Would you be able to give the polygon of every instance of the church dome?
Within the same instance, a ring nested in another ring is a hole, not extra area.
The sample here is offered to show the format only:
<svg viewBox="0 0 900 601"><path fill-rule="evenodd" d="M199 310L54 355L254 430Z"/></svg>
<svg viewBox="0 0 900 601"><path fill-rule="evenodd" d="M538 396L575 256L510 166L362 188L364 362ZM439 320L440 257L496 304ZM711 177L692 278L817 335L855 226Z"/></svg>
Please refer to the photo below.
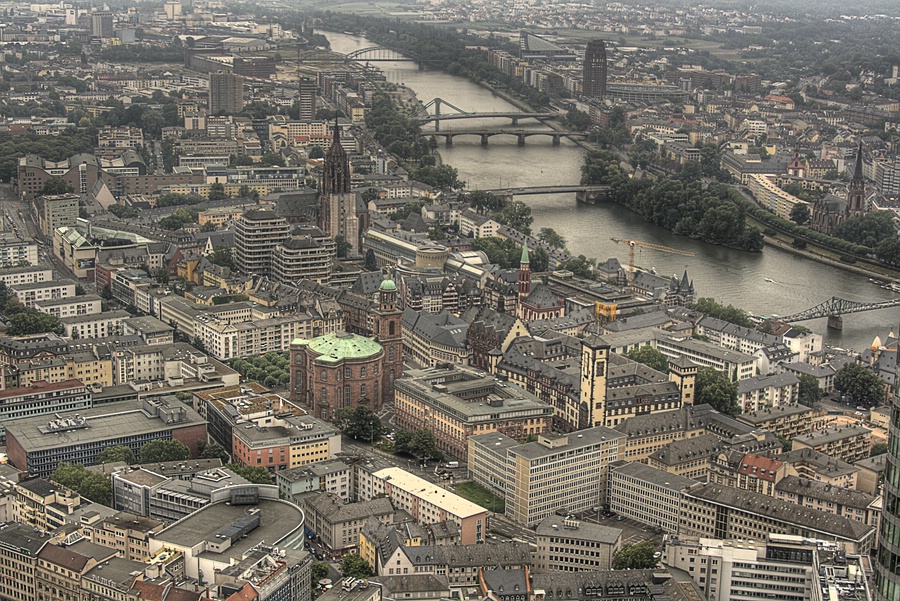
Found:
<svg viewBox="0 0 900 601"><path fill-rule="evenodd" d="M393 280L389 279L385 279L381 284L379 289L382 291L389 292L396 291L396 285Z"/></svg>

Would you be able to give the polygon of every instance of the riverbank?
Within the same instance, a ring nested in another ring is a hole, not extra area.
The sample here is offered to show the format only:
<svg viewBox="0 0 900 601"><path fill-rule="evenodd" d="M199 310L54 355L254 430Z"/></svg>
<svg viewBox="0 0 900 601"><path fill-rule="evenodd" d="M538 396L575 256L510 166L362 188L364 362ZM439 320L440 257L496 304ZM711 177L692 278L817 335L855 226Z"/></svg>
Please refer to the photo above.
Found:
<svg viewBox="0 0 900 601"><path fill-rule="evenodd" d="M857 265L849 264L831 258L805 249L797 249L791 244L770 236L764 234L763 237L765 244L775 247L792 254L799 256L833 267L852 273L874 279L882 280L886 277L900 278L900 273L888 271L882 272L869 269Z"/></svg>

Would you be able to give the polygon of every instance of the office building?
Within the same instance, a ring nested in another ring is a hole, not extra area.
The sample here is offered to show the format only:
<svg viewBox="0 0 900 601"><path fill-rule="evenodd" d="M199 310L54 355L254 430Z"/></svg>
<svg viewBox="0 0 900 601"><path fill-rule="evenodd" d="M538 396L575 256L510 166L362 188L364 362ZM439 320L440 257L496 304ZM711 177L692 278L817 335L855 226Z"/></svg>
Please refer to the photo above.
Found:
<svg viewBox="0 0 900 601"><path fill-rule="evenodd" d="M274 248L290 236L290 226L284 218L277 216L272 210L254 209L244 213L235 221L234 230L234 259L237 269L247 275L270 275L272 267L272 256Z"/></svg>
<svg viewBox="0 0 900 601"><path fill-rule="evenodd" d="M308 279L323 284L327 284L331 276L334 261L336 257L336 246L333 239L325 236L315 237L308 235L292 235L276 246L272 254L272 276L275 281L290 285L296 285L301 279Z"/></svg>
<svg viewBox="0 0 900 601"><path fill-rule="evenodd" d="M390 499L395 508L408 512L418 524L425 525L450 521L455 523L460 533L460 544L468 545L484 542L487 525L487 510L473 503L400 468L391 467L371 472L360 468L358 475L359 486L357 495L360 500L369 500L381 495Z"/></svg>
<svg viewBox="0 0 900 601"><path fill-rule="evenodd" d="M86 294L67 298L50 299L35 301L34 308L39 311L60 318L67 318L81 316L101 314L102 308L102 300L100 296L92 294Z"/></svg>
<svg viewBox="0 0 900 601"><path fill-rule="evenodd" d="M536 529L536 539L537 549L534 555L534 570L543 572L560 571L570 572L612 569L612 557L620 549L622 530L554 515L540 522Z"/></svg>
<svg viewBox="0 0 900 601"><path fill-rule="evenodd" d="M209 73L209 107L210 115L233 115L241 112L244 104L243 97L243 77L225 72Z"/></svg>
<svg viewBox="0 0 900 601"><path fill-rule="evenodd" d="M592 40L588 42L585 54L582 73L582 88L583 96L590 98L595 98L599 99L604 97L606 92L608 68L606 47L604 40Z"/></svg>
<svg viewBox="0 0 900 601"><path fill-rule="evenodd" d="M93 407L92 394L90 389L78 380L71 379L54 383L43 381L37 381L26 387L0 390L0 437L5 436L4 426L12 420L42 415L50 415L56 413L82 411Z"/></svg>
<svg viewBox="0 0 900 601"><path fill-rule="evenodd" d="M900 595L900 446L898 442L900 438L900 361L895 366L896 374L891 402L891 419L889 431L889 442L884 471L882 520L880 526L877 553L874 563L875 573L874 598L878 601L891 601Z"/></svg>
<svg viewBox="0 0 900 601"><path fill-rule="evenodd" d="M101 519L83 527L84 534L95 544L115 549L122 558L135 561L144 562L150 558L149 546L149 537L165 528L165 522L127 512L120 512L108 517Z"/></svg>
<svg viewBox="0 0 900 601"><path fill-rule="evenodd" d="M64 336L77 339L94 338L104 338L122 335L124 321L132 317L127 311L120 309L96 314L89 314L62 318L61 322L64 329Z"/></svg>
<svg viewBox="0 0 900 601"><path fill-rule="evenodd" d="M192 456L197 456L197 441L206 438L206 424L196 412L180 402L170 405L165 401L146 398L142 400L94 408L78 412L61 413L59 418L50 421L42 416L19 419L6 424L7 449L10 460L19 469L41 477L48 477L61 461L91 466L95 464L96 455L106 446L127 445L137 456L142 445L152 440L179 440L191 450Z"/></svg>
<svg viewBox="0 0 900 601"><path fill-rule="evenodd" d="M275 499L259 499L255 502L248 498L237 503L223 501L211 504L172 524L150 537L150 550L153 555L162 550L182 554L185 577L209 583L218 582L218 572L242 561L249 553L271 546L288 552L293 551L308 555L302 551L305 541L304 528L305 520L303 511L292 503ZM305 597L301 596L296 597L304 601L309 599L308 592ZM306 582L311 578L307 571Z"/></svg>
<svg viewBox="0 0 900 601"><path fill-rule="evenodd" d="M283 498L299 503L302 496L310 492L325 492L346 502L353 498L353 469L341 460L335 459L290 469L277 471L276 476L276 483Z"/></svg>
<svg viewBox="0 0 900 601"><path fill-rule="evenodd" d="M730 601L736 598L758 601L771 599L822 600L819 578L819 557L817 541L797 537L772 534L765 540L724 540L708 538L671 536L665 540L661 561L667 566L679 569L690 576L709 601Z"/></svg>
<svg viewBox="0 0 900 601"><path fill-rule="evenodd" d="M59 195L47 195L38 197L34 202L40 228L45 237L52 237L57 228L68 226L75 227L79 214L79 196L75 194L63 194Z"/></svg>
<svg viewBox="0 0 900 601"><path fill-rule="evenodd" d="M496 432L520 441L531 435L538 435L551 432L552 408L516 385L498 381L461 367L410 370L404 378L396 382L395 418L397 426L409 429L426 428L434 434L437 446L440 450L464 461L468 459L469 447L468 440L471 436Z"/></svg>
<svg viewBox="0 0 900 601"><path fill-rule="evenodd" d="M316 107L316 93L317 85L315 81L307 77L300 77L298 85L298 95L297 102L299 105L299 114L298 119L302 121L311 121L315 119Z"/></svg>
<svg viewBox="0 0 900 601"><path fill-rule="evenodd" d="M590 510L605 504L608 465L622 458L624 435L602 426L563 435L546 433L538 435L538 441L522 444L500 433L475 435L468 439L468 463L473 480L504 499L507 517L525 526L532 527L559 511L574 513Z"/></svg>
<svg viewBox="0 0 900 601"><path fill-rule="evenodd" d="M339 430L325 422L308 415L289 415L260 418L233 430L232 455L233 462L252 467L264 467L273 473L284 469L288 469L331 459L341 451L341 436Z"/></svg>
<svg viewBox="0 0 900 601"><path fill-rule="evenodd" d="M113 13L106 11L99 11L91 14L91 36L97 38L110 38L114 37L114 28Z"/></svg>
<svg viewBox="0 0 900 601"><path fill-rule="evenodd" d="M14 488L15 514L17 522L48 532L53 531L65 525L70 515L76 510L82 508L82 499L78 493L51 481L41 478L28 478L15 484Z"/></svg>
<svg viewBox="0 0 900 601"><path fill-rule="evenodd" d="M679 521L682 509L682 492L686 487L695 484L694 480L666 472L640 463L623 461L609 467L609 507L614 513L628 517L645 524L655 526L666 532L673 533L678 531Z"/></svg>

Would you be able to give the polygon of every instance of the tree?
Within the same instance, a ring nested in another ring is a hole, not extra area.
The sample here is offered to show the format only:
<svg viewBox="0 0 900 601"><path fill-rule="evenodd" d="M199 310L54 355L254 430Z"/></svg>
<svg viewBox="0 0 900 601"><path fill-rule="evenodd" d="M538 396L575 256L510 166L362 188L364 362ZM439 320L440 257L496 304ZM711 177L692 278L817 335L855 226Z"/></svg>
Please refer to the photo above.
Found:
<svg viewBox="0 0 900 601"><path fill-rule="evenodd" d="M885 397L885 382L872 372L859 363L848 363L838 371L834 378L834 387L849 399L852 403L865 406L873 406L883 401Z"/></svg>
<svg viewBox="0 0 900 601"><path fill-rule="evenodd" d="M884 240L877 245L875 252L878 259L891 266L900 267L900 238L896 237L890 239Z"/></svg>
<svg viewBox="0 0 900 601"><path fill-rule="evenodd" d="M350 244L343 235L339 235L334 238L336 249L336 254L338 258L346 258L349 252L352 248L351 242Z"/></svg>
<svg viewBox="0 0 900 601"><path fill-rule="evenodd" d="M334 423L342 433L357 439L372 442L382 435L383 427L378 417L367 407L361 405L354 408L343 408L339 409L335 412Z"/></svg>
<svg viewBox="0 0 900 601"><path fill-rule="evenodd" d="M308 147L307 156L311 159L319 159L324 157L324 150L320 146L316 145L311 145L313 146Z"/></svg>
<svg viewBox="0 0 900 601"><path fill-rule="evenodd" d="M564 237L559 234L552 228L547 228L545 227L540 230L538 238L552 248L564 250L566 247L566 241Z"/></svg>
<svg viewBox="0 0 900 601"><path fill-rule="evenodd" d="M413 430L407 430L401 429L396 431L394 443L395 452L409 454L424 460L435 459L440 459L444 456L436 447L436 441L433 434L428 430L423 429Z"/></svg>
<svg viewBox="0 0 900 601"><path fill-rule="evenodd" d="M368 563L362 557L357 554L348 554L343 557L341 561L340 568L342 575L346 577L365 578L372 576L373 573Z"/></svg>
<svg viewBox="0 0 900 601"><path fill-rule="evenodd" d="M135 456L132 450L128 446L122 445L107 447L98 453L95 459L95 463L100 464L119 462L123 462L130 465L135 463Z"/></svg>
<svg viewBox="0 0 900 601"><path fill-rule="evenodd" d="M265 467L257 466L246 466L233 463L229 463L226 467L247 480L252 483L259 484L272 484L272 478L271 474Z"/></svg>
<svg viewBox="0 0 900 601"><path fill-rule="evenodd" d="M212 222L207 222L201 226L200 231L202 233L206 233L213 232L217 230L217 226Z"/></svg>
<svg viewBox="0 0 900 601"><path fill-rule="evenodd" d="M39 193L40 196L49 195L60 195L74 192L74 187L69 184L60 176L52 176L46 180Z"/></svg>
<svg viewBox="0 0 900 601"><path fill-rule="evenodd" d="M459 200L463 202L467 202L471 207L480 213L492 213L498 211L503 208L503 201L490 192L478 191L474 191L460 196Z"/></svg>
<svg viewBox="0 0 900 601"><path fill-rule="evenodd" d="M878 443L873 446L870 453L870 457L873 457L884 454L888 452L888 443Z"/></svg>
<svg viewBox="0 0 900 601"><path fill-rule="evenodd" d="M872 248L878 247L882 241L897 239L897 234L893 224L893 213L889 211L874 212L863 215L851 217L834 228L834 236L856 244Z"/></svg>
<svg viewBox="0 0 900 601"><path fill-rule="evenodd" d="M687 306L689 308L698 311L712 317L719 319L747 328L753 328L753 324L748 313L731 305L725 306L718 303L713 298L701 298L696 302Z"/></svg>
<svg viewBox="0 0 900 601"><path fill-rule="evenodd" d="M530 252L530 267L533 272L546 272L549 268L549 263L550 259L549 254L543 247L537 247Z"/></svg>
<svg viewBox="0 0 900 601"><path fill-rule="evenodd" d="M639 543L629 544L623 545L619 551L614 554L612 566L614 570L635 569L651 569L655 567L657 563L657 558L655 555L657 551L656 544L651 540L645 540Z"/></svg>
<svg viewBox="0 0 900 601"><path fill-rule="evenodd" d="M820 388L818 381L815 377L808 374L803 374L799 376L799 388L798 399L800 403L808 406L812 406L821 399L823 392Z"/></svg>
<svg viewBox="0 0 900 601"><path fill-rule="evenodd" d="M311 569L312 581L314 585L323 579L328 578L330 572L330 568L328 564L324 562L312 562Z"/></svg>
<svg viewBox="0 0 900 601"><path fill-rule="evenodd" d="M51 333L62 334L64 329L59 318L55 316L47 314L31 309L26 308L9 318L9 324L6 333L15 336L46 333Z"/></svg>
<svg viewBox="0 0 900 601"><path fill-rule="evenodd" d="M232 255L232 249L229 247L220 247L215 249L210 255L206 257L209 262L222 267L226 267L233 270L235 266Z"/></svg>
<svg viewBox="0 0 900 601"><path fill-rule="evenodd" d="M51 475L50 480L73 491L94 502L109 506L112 499L112 489L109 475L88 470L83 465L61 462Z"/></svg>
<svg viewBox="0 0 900 601"><path fill-rule="evenodd" d="M494 218L500 223L512 228L527 235L531 233L531 225L534 219L529 206L521 201L514 200L508 203L498 212L494 214Z"/></svg>
<svg viewBox="0 0 900 601"><path fill-rule="evenodd" d="M668 358L659 351L649 346L643 346L625 353L626 358L636 361L664 374L668 372Z"/></svg>
<svg viewBox="0 0 900 601"><path fill-rule="evenodd" d="M734 417L740 414L742 410L737 401L737 384L731 381L725 374L710 367L700 367L696 379L696 405L708 404L721 413Z"/></svg>
<svg viewBox="0 0 900 601"><path fill-rule="evenodd" d="M810 213L808 205L804 203L796 203L791 210L790 215L790 219L798 225L806 225L810 220Z"/></svg>
<svg viewBox="0 0 900 601"><path fill-rule="evenodd" d="M225 192L223 183L216 182L216 183L211 184L208 197L210 201L225 200L223 199L229 198Z"/></svg>
<svg viewBox="0 0 900 601"><path fill-rule="evenodd" d="M369 271L378 271L377 260L374 252L371 248L366 251L364 265L365 269Z"/></svg>
<svg viewBox="0 0 900 601"><path fill-rule="evenodd" d="M200 453L200 457L206 459L213 459L218 458L225 462L229 461L229 456L225 448L216 441L211 442L203 445L202 451Z"/></svg>
<svg viewBox="0 0 900 601"><path fill-rule="evenodd" d="M171 461L178 461L190 459L191 455L188 447L179 441L175 440L154 440L146 443L142 446L139 453L140 463L144 464Z"/></svg>

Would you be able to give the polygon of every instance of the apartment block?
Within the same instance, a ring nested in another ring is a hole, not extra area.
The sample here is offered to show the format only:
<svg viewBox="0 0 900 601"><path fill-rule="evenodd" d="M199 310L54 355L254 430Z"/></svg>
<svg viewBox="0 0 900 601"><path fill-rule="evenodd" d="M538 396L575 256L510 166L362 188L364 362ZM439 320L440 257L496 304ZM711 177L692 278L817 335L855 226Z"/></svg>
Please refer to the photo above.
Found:
<svg viewBox="0 0 900 601"><path fill-rule="evenodd" d="M1 253L0 255L0 266L3 270L0 274L0 282L8 286L39 283L50 281L53 277L52 268L39 265L34 265L18 267L12 267L20 261L4 261Z"/></svg>
<svg viewBox="0 0 900 601"><path fill-rule="evenodd" d="M561 510L576 514L605 504L607 480L607 466L622 458L624 435L602 426L563 435L555 434L541 434L536 442L518 444L508 437L497 433L477 435L469 439L468 466L474 480L505 499L507 517L525 526L532 527Z"/></svg>
<svg viewBox="0 0 900 601"><path fill-rule="evenodd" d="M612 569L612 558L621 547L622 537L622 530L554 515L543 520L536 528L536 539L537 549L534 555L534 570L543 572L562 571L572 572L581 571L607 570Z"/></svg>
<svg viewBox="0 0 900 601"><path fill-rule="evenodd" d="M68 516L81 507L82 499L78 493L43 478L30 478L15 484L15 509L16 521L47 532L55 530L66 524Z"/></svg>
<svg viewBox="0 0 900 601"><path fill-rule="evenodd" d="M394 510L390 500L383 498L376 498L355 503L347 503L334 495L327 493L317 493L305 497L302 503L306 514L306 528L317 535L321 543L333 557L339 557L345 554L358 552L360 545L360 534L367 519L372 516L385 525L393 522Z"/></svg>
<svg viewBox="0 0 900 601"><path fill-rule="evenodd" d="M467 440L474 435L496 432L517 440L523 440L530 435L539 435L550 431L553 411L551 407L514 384L499 382L470 370L459 367L408 370L403 378L395 381L395 422L400 427L411 429L426 428L434 434L438 449L465 462L469 451Z"/></svg>
<svg viewBox="0 0 900 601"><path fill-rule="evenodd" d="M0 526L0 597L12 601L33 601L38 598L36 581L38 558L41 551L50 541L50 535L25 524L11 523Z"/></svg>
<svg viewBox="0 0 900 601"><path fill-rule="evenodd" d="M83 339L88 338L106 338L121 335L123 331L123 322L132 317L130 313L122 309L94 314L89 314L63 318L61 320L64 330L64 335L69 338Z"/></svg>
<svg viewBox="0 0 900 601"><path fill-rule="evenodd" d="M795 403L791 403L778 406L768 406L752 411L747 411L736 418L740 421L758 429L767 430L784 438L790 440L798 436L811 433L824 423L815 418L823 416L824 412L815 410L809 407ZM793 377L792 374L782 374L780 375Z"/></svg>
<svg viewBox="0 0 900 601"><path fill-rule="evenodd" d="M808 448L848 463L852 463L870 456L870 445L868 441L871 430L857 425L847 425L815 431L795 437L792 441L792 451Z"/></svg>
<svg viewBox="0 0 900 601"><path fill-rule="evenodd" d="M290 233L290 227L287 221L270 210L255 209L246 212L235 221L235 239L233 253L236 266L243 274L270 275L272 266L272 253L276 246L288 238Z"/></svg>
<svg viewBox="0 0 900 601"><path fill-rule="evenodd" d="M358 472L359 486L357 496L362 500L372 499L379 495L383 495L390 499L395 508L408 512L418 524L425 525L449 521L455 522L459 530L461 544L468 545L484 542L487 528L487 510L442 488L399 468L392 467L370 472L362 468Z"/></svg>
<svg viewBox="0 0 900 601"><path fill-rule="evenodd" d="M839 516L847 517L864 523L877 525L881 510L880 503L876 503L875 495L856 490L838 487L794 475L790 475L781 479L774 487L774 498L801 505Z"/></svg>
<svg viewBox="0 0 900 601"><path fill-rule="evenodd" d="M116 550L120 558L134 561L145 562L150 558L149 545L149 538L160 531L165 527L165 522L127 512L119 512L109 517L103 518L84 526L83 530L91 542Z"/></svg>
<svg viewBox="0 0 900 601"><path fill-rule="evenodd" d="M59 280L43 282L38 282L11 286L10 288L16 295L20 303L29 308L34 308L36 302L49 301L74 297L77 285L75 281L63 279Z"/></svg>
<svg viewBox="0 0 900 601"><path fill-rule="evenodd" d="M353 498L353 469L341 460L335 459L290 469L278 471L276 475L276 482L282 497L295 502L299 502L302 495L311 492L325 492L346 502Z"/></svg>
<svg viewBox="0 0 900 601"><path fill-rule="evenodd" d="M38 254L38 245L33 239L22 239L15 234L10 232L0 232L0 267L11 270L24 268L18 266L23 263L31 265L37 265L39 259ZM16 276L13 272L9 277L14 280ZM5 279L8 276L5 273L0 276Z"/></svg>
<svg viewBox="0 0 900 601"><path fill-rule="evenodd" d="M744 539L763 540L770 534L789 534L832 542L848 553L867 553L875 543L876 534L875 527L859 521L780 500L767 495L713 484L696 484L684 491L678 530L678 534L721 539Z"/></svg>
<svg viewBox="0 0 900 601"><path fill-rule="evenodd" d="M685 488L696 483L696 481L647 466L640 463L622 461L610 467L608 504L611 511L643 523L657 527L666 532L673 533L677 532L682 508L682 493Z"/></svg>
<svg viewBox="0 0 900 601"><path fill-rule="evenodd" d="M738 402L743 409L743 413L751 413L767 408L774 408L797 403L799 394L799 378L790 372L764 376L754 376L738 382Z"/></svg>
<svg viewBox="0 0 900 601"><path fill-rule="evenodd" d="M271 416L252 421L233 429L232 456L235 463L252 467L263 467L273 473L285 469L293 468L332 459L341 451L341 435L339 430L328 423L308 415L290 415L285 417Z"/></svg>
<svg viewBox="0 0 900 601"><path fill-rule="evenodd" d="M60 318L65 318L89 315L95 315L102 312L102 300L98 295L88 294L87 295L75 296L66 298L50 299L35 301L34 308L39 311Z"/></svg>

